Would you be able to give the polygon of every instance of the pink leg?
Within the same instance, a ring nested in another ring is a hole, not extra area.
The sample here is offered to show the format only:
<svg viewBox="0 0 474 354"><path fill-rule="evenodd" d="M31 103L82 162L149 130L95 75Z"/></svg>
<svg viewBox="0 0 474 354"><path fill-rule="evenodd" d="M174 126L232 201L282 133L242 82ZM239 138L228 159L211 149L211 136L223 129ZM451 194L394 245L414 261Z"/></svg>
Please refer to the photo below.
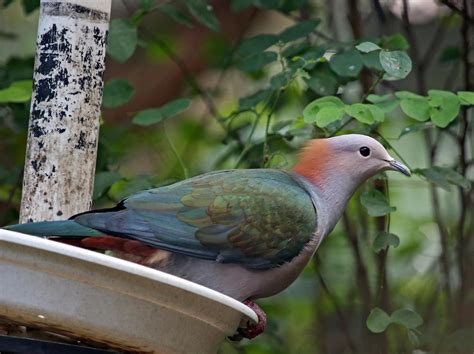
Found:
<svg viewBox="0 0 474 354"><path fill-rule="evenodd" d="M228 338L234 341L239 341L243 339L243 338L252 339L263 333L267 325L267 317L265 312L255 303L251 300L248 299L242 302L253 310L254 310L257 315L259 322L255 324L248 322L246 327L239 327L236 334Z"/></svg>

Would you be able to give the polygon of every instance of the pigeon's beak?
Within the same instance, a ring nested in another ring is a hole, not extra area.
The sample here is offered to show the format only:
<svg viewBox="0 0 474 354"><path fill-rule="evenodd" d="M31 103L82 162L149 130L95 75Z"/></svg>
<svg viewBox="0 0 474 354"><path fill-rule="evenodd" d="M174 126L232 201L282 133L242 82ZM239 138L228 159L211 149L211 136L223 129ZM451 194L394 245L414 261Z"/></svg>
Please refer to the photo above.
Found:
<svg viewBox="0 0 474 354"><path fill-rule="evenodd" d="M392 170L400 172L405 175L407 176L411 176L411 173L408 167L394 159L390 159L392 160L385 160L387 161L389 165L389 169Z"/></svg>

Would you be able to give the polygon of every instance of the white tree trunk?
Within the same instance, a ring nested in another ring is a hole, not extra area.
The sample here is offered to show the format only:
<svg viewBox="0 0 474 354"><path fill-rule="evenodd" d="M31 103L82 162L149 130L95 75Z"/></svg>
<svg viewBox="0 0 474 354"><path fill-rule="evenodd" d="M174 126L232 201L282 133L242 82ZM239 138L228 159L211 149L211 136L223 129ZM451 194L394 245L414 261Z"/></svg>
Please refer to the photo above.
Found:
<svg viewBox="0 0 474 354"><path fill-rule="evenodd" d="M20 217L20 223L43 220L64 219L76 213L88 210L91 204L97 152L100 112L103 84L102 78L105 67L106 41L110 16L111 0L71 0L67 1L51 0L41 0L33 89L24 175Z"/></svg>

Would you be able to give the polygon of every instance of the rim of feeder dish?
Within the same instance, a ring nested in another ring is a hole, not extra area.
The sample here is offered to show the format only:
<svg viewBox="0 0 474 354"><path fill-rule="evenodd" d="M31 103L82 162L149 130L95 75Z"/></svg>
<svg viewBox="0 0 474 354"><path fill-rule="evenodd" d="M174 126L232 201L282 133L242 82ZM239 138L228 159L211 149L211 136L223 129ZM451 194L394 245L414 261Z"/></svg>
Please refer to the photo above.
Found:
<svg viewBox="0 0 474 354"><path fill-rule="evenodd" d="M239 301L227 295L193 282L164 272L111 256L50 240L30 235L12 231L0 229L0 241L4 241L57 254L63 255L99 265L108 267L131 274L136 275L190 292L222 304L236 310L256 323L258 322L258 318L255 312L247 306Z"/></svg>

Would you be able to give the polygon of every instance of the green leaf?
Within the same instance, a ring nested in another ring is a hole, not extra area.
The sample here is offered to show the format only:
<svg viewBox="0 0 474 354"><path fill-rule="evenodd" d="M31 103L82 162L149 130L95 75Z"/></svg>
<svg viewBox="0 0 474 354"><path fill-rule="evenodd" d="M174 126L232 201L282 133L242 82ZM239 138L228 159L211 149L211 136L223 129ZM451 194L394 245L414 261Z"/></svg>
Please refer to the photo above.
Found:
<svg viewBox="0 0 474 354"><path fill-rule="evenodd" d="M383 110L379 107L376 105L367 104L367 106L375 122L383 122L385 119L385 114Z"/></svg>
<svg viewBox="0 0 474 354"><path fill-rule="evenodd" d="M27 79L23 80L18 80L11 83L9 87L12 87L22 89L26 91L26 90L31 92L33 87L33 81L30 79Z"/></svg>
<svg viewBox="0 0 474 354"><path fill-rule="evenodd" d="M458 172L451 168L438 166L434 166L427 169L421 169L417 171L423 175L431 182L449 191L450 189L450 184L452 184L462 188L469 189L471 184L470 181Z"/></svg>
<svg viewBox="0 0 474 354"><path fill-rule="evenodd" d="M313 91L322 96L331 95L336 94L339 87L339 83L337 77L329 68L328 63L319 63L316 67L311 73L311 78L308 80L306 80L306 83Z"/></svg>
<svg viewBox="0 0 474 354"><path fill-rule="evenodd" d="M462 54L462 49L458 46L449 46L451 47L446 47L441 53L439 59L440 63L447 63L457 61L461 58Z"/></svg>
<svg viewBox="0 0 474 354"><path fill-rule="evenodd" d="M382 250L386 249L387 247L392 246L395 248L399 246L400 242L400 240L398 236L394 234L386 232L380 232L376 237L373 242L373 248L376 253L378 253Z"/></svg>
<svg viewBox="0 0 474 354"><path fill-rule="evenodd" d="M278 36L280 41L287 43L306 36L313 32L320 22L319 20L305 20L283 30Z"/></svg>
<svg viewBox="0 0 474 354"><path fill-rule="evenodd" d="M362 57L363 64L368 68L376 71L381 72L384 70L380 63L379 53L381 53L378 51L373 51L366 54L363 54Z"/></svg>
<svg viewBox="0 0 474 354"><path fill-rule="evenodd" d="M270 86L274 89L280 89L286 86L288 83L290 79L290 75L292 75L287 71L283 71L271 77L270 82Z"/></svg>
<svg viewBox="0 0 474 354"><path fill-rule="evenodd" d="M301 58L303 58L306 62L304 68L310 70L314 68L318 62L319 62L326 59L323 58L326 51L325 47L321 46L320 47L312 48L303 53L302 54ZM308 42L304 42L302 43L306 43Z"/></svg>
<svg viewBox="0 0 474 354"><path fill-rule="evenodd" d="M311 103L316 103L320 106L322 107L327 106L334 106L343 108L344 107L344 103L343 102L340 98L333 96L327 96L316 99Z"/></svg>
<svg viewBox="0 0 474 354"><path fill-rule="evenodd" d="M140 0L140 7L145 13L149 12L154 8L156 1L154 0Z"/></svg>
<svg viewBox="0 0 474 354"><path fill-rule="evenodd" d="M442 167L436 166L435 168L442 172L447 180L452 184L460 187L465 189L469 189L471 184L469 180L467 179L461 174L455 170L451 168L447 167Z"/></svg>
<svg viewBox="0 0 474 354"><path fill-rule="evenodd" d="M284 0L254 0L254 5L265 9L275 10L278 10L282 5Z"/></svg>
<svg viewBox="0 0 474 354"><path fill-rule="evenodd" d="M182 112L188 108L191 101L191 98L182 98L170 102L166 104L159 108L148 109L140 112L133 118L132 123L139 125L146 126L157 123L165 119L169 118L178 114Z"/></svg>
<svg viewBox="0 0 474 354"><path fill-rule="evenodd" d="M128 60L134 53L138 40L137 29L132 25L128 19L115 19L111 21L108 37L107 53L113 58L119 62L122 63Z"/></svg>
<svg viewBox="0 0 474 354"><path fill-rule="evenodd" d="M184 13L171 4L163 4L158 7L158 10L175 21L188 27L191 28L193 27L193 24L190 18Z"/></svg>
<svg viewBox="0 0 474 354"><path fill-rule="evenodd" d="M374 110L373 109L373 105L358 103L354 103L356 104L349 105L345 107L345 111L348 115L365 124L370 124L375 123L376 119L373 114ZM381 117L376 117L379 119ZM383 116L383 111L382 114Z"/></svg>
<svg viewBox="0 0 474 354"><path fill-rule="evenodd" d="M409 309L400 309L393 312L390 317L391 317L393 323L396 323L401 325L409 329L414 329L418 327L423 324L423 320L420 315L419 315L415 312Z"/></svg>
<svg viewBox="0 0 474 354"><path fill-rule="evenodd" d="M254 0L232 0L231 5L231 7L232 11L237 12L239 12L253 5L254 4Z"/></svg>
<svg viewBox="0 0 474 354"><path fill-rule="evenodd" d="M449 183L442 172L434 167L430 168L417 170L417 172L423 175L429 181L448 191L451 189Z"/></svg>
<svg viewBox="0 0 474 354"><path fill-rule="evenodd" d="M301 40L303 41L298 41L286 46L281 53L282 56L289 59L295 59L292 57L299 55L307 56L309 53L311 56L312 50L309 49L311 46L308 40ZM315 48L316 51L320 48ZM299 64L304 66L304 63Z"/></svg>
<svg viewBox="0 0 474 354"><path fill-rule="evenodd" d="M438 98L438 99L445 98L452 98L456 97L457 98L456 94L453 94L455 93L449 91L439 90L438 90L433 89L428 91L428 96L433 99Z"/></svg>
<svg viewBox="0 0 474 354"><path fill-rule="evenodd" d="M457 94L460 99L460 103L463 105L474 105L474 92L468 91L458 91Z"/></svg>
<svg viewBox="0 0 474 354"><path fill-rule="evenodd" d="M385 113L389 113L391 112L399 106L399 104L398 100L394 99L388 101L377 103L376 102L375 106L382 110Z"/></svg>
<svg viewBox="0 0 474 354"><path fill-rule="evenodd" d="M381 51L379 55L380 62L382 67L387 74L392 78L396 80L402 79L406 77L410 72L412 68L412 64L411 60L408 55L404 52L400 51Z"/></svg>
<svg viewBox="0 0 474 354"><path fill-rule="evenodd" d="M344 115L344 108L340 107L330 106L326 106L328 107L322 107L316 114L316 125L322 128L334 122L342 119Z"/></svg>
<svg viewBox="0 0 474 354"><path fill-rule="evenodd" d="M256 107L259 103L268 99L271 95L273 91L272 90L267 88L267 89L260 90L251 95L244 97L239 100L239 110L247 110Z"/></svg>
<svg viewBox="0 0 474 354"><path fill-rule="evenodd" d="M390 316L384 311L377 307L373 309L372 309L366 321L367 328L372 332L375 333L381 333L385 331L388 326L391 322Z"/></svg>
<svg viewBox="0 0 474 354"><path fill-rule="evenodd" d="M265 66L277 60L278 56L275 52L263 52L251 56L244 59L237 63L237 68L240 70L249 73L255 72L261 69Z"/></svg>
<svg viewBox="0 0 474 354"><path fill-rule="evenodd" d="M356 49L363 53L368 53L376 50L380 50L382 48L377 45L377 44L370 42L363 42L355 46Z"/></svg>
<svg viewBox="0 0 474 354"><path fill-rule="evenodd" d="M387 94L382 96L373 94L371 94L367 96L367 101L368 101L375 104L378 103L385 102L390 100L394 97L390 94Z"/></svg>
<svg viewBox="0 0 474 354"><path fill-rule="evenodd" d="M186 5L191 14L195 17L197 21L214 31L219 31L219 23L217 19L214 14L212 6L208 1L202 0L185 0Z"/></svg>
<svg viewBox="0 0 474 354"><path fill-rule="evenodd" d="M305 122L303 117L297 117L297 118L293 120L293 122L289 128L288 133L294 136L307 136L308 134L308 129L307 129L309 125Z"/></svg>
<svg viewBox="0 0 474 354"><path fill-rule="evenodd" d="M360 196L361 203L366 209L369 215L373 217L377 217L386 215L396 210L396 208L389 205L387 200L384 194L376 189L372 189L372 190L365 192Z"/></svg>
<svg viewBox="0 0 474 354"><path fill-rule="evenodd" d="M154 183L150 176L142 176L135 177L131 182L124 179L118 181L111 186L108 192L108 196L114 200L120 200L133 194L139 191L142 191L154 187Z"/></svg>
<svg viewBox="0 0 474 354"><path fill-rule="evenodd" d="M295 11L300 10L304 8L309 8L310 4L309 5L310 0L280 0L281 4L279 9L281 13L289 14L291 11Z"/></svg>
<svg viewBox="0 0 474 354"><path fill-rule="evenodd" d="M424 130L430 128L434 127L433 126L432 122L425 122L423 123L416 123L407 127L404 128L399 135L398 139L405 135L416 132Z"/></svg>
<svg viewBox="0 0 474 354"><path fill-rule="evenodd" d="M278 121L273 124L271 128L271 131L274 133L278 132L284 128L285 128L290 125L295 121L293 120L281 120L283 121Z"/></svg>
<svg viewBox="0 0 474 354"><path fill-rule="evenodd" d="M128 80L122 79L112 79L106 83L104 87L103 98L103 106L109 108L113 108L118 107L127 103L133 96L135 91L133 86L129 82Z"/></svg>
<svg viewBox="0 0 474 354"><path fill-rule="evenodd" d="M244 40L240 45L237 51L237 54L243 57L250 56L248 55L256 54L268 48L273 45L278 41L278 36L271 34L263 34Z"/></svg>
<svg viewBox="0 0 474 354"><path fill-rule="evenodd" d="M29 101L31 97L32 93L32 80L21 80L13 82L9 87L4 89L0 90L0 103L20 103Z"/></svg>
<svg viewBox="0 0 474 354"><path fill-rule="evenodd" d="M418 336L414 331L410 330L408 330L407 333L408 338L411 344L416 348L420 346L420 342Z"/></svg>
<svg viewBox="0 0 474 354"><path fill-rule="evenodd" d="M330 59L329 64L330 67L337 75L345 77L357 77L363 67L362 56L357 50L351 49L351 50L333 55Z"/></svg>
<svg viewBox="0 0 474 354"><path fill-rule="evenodd" d="M10 4L14 2L14 0L3 0L3 7L5 8L9 6Z"/></svg>
<svg viewBox="0 0 474 354"><path fill-rule="evenodd" d="M390 50L406 50L409 48L409 44L405 37L403 35L399 34L395 34L390 36L382 38L382 42L381 46L385 49Z"/></svg>
<svg viewBox="0 0 474 354"><path fill-rule="evenodd" d="M424 99L425 97L411 92L409 91L397 91L396 93L395 91L395 96L400 99Z"/></svg>
<svg viewBox="0 0 474 354"><path fill-rule="evenodd" d="M341 119L344 113L344 103L337 97L331 96L327 96L315 100L306 106L303 111L304 121L308 123L316 123L320 126L318 122L322 124L326 125L337 120ZM327 107L336 108L339 110L330 110L323 113L322 115L318 116L318 113L324 108L329 108ZM332 119L328 116L332 113L335 114L336 118ZM324 124L327 121L330 123Z"/></svg>
<svg viewBox="0 0 474 354"><path fill-rule="evenodd" d="M430 107L426 98L418 99L413 99L407 98L409 99L402 99L400 102L400 106L403 112L409 117L422 122L428 120L430 117Z"/></svg>
<svg viewBox="0 0 474 354"><path fill-rule="evenodd" d="M24 10L27 15L31 13L35 10L40 6L40 0L23 0L22 2Z"/></svg>
<svg viewBox="0 0 474 354"><path fill-rule="evenodd" d="M94 186L93 199L96 199L102 196L107 190L113 184L118 181L122 178L120 174L117 172L98 172L95 177Z"/></svg>
<svg viewBox="0 0 474 354"><path fill-rule="evenodd" d="M458 115L460 110L460 98L451 92L438 90L429 90L428 93L430 100L430 107L431 105L430 113L431 119L435 125L444 128L450 124Z"/></svg>
<svg viewBox="0 0 474 354"><path fill-rule="evenodd" d="M398 100L394 99L392 95L390 94L389 94L382 96L372 94L367 97L367 101L374 103L376 107L377 107L385 113L389 113L395 109L399 104Z"/></svg>
<svg viewBox="0 0 474 354"><path fill-rule="evenodd" d="M295 73L294 75L296 78L300 78L304 80L309 80L311 78L309 72L301 68L298 68Z"/></svg>

